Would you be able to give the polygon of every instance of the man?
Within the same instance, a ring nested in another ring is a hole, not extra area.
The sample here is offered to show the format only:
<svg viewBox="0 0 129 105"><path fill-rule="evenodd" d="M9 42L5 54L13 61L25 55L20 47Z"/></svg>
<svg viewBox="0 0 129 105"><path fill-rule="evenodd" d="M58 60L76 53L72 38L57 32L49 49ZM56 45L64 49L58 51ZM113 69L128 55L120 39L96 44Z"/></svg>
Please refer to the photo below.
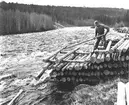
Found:
<svg viewBox="0 0 129 105"><path fill-rule="evenodd" d="M95 28L95 37L98 37L94 47L94 50L98 48L99 42L103 39L104 42L104 46L105 48L106 36L109 31L109 27L105 25L101 24L97 21L94 22ZM105 31L106 28L106 33ZM100 37L99 38L99 36L100 36Z"/></svg>

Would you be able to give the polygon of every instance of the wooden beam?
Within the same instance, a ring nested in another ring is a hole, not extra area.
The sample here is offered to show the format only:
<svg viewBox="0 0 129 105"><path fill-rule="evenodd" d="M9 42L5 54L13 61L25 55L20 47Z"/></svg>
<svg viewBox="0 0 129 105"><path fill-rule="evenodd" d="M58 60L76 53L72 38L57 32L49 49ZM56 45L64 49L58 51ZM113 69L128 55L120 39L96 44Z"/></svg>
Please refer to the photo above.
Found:
<svg viewBox="0 0 129 105"><path fill-rule="evenodd" d="M81 48L78 47L76 48L65 55L58 60L58 62L60 62L71 54L78 50L79 49Z"/></svg>
<svg viewBox="0 0 129 105"><path fill-rule="evenodd" d="M83 63L88 62L90 61L80 60L63 60L63 62L76 63Z"/></svg>
<svg viewBox="0 0 129 105"><path fill-rule="evenodd" d="M108 43L107 48L106 46L106 50L108 53L111 47L112 41L111 39Z"/></svg>
<svg viewBox="0 0 129 105"><path fill-rule="evenodd" d="M94 52L101 53L109 53L109 51L103 50L94 50Z"/></svg>

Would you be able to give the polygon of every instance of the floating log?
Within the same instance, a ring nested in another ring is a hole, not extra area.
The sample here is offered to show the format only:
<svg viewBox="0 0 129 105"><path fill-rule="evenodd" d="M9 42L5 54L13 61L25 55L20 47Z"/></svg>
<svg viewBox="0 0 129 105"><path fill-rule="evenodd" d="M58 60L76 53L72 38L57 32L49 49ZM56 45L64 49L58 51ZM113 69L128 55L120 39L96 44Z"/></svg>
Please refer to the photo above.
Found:
<svg viewBox="0 0 129 105"><path fill-rule="evenodd" d="M15 102L24 91L22 90L24 89L21 89L14 98L10 101L8 105L14 105Z"/></svg>
<svg viewBox="0 0 129 105"><path fill-rule="evenodd" d="M43 74L44 74L47 69L53 67L54 64L49 63L46 67L43 67L43 70L39 73L37 77L34 78L37 80L39 80Z"/></svg>
<svg viewBox="0 0 129 105"><path fill-rule="evenodd" d="M16 75L12 74L8 74L0 76L0 81L3 80L7 79L16 78Z"/></svg>
<svg viewBox="0 0 129 105"><path fill-rule="evenodd" d="M126 105L125 94L125 84L121 82L118 82L118 86L117 97L117 105Z"/></svg>

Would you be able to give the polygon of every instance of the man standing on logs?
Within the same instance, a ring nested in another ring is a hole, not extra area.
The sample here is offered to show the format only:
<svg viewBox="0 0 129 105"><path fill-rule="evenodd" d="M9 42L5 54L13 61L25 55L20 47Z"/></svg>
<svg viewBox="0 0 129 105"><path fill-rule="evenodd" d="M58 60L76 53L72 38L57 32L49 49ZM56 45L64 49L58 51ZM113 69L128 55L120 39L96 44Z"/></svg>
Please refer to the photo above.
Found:
<svg viewBox="0 0 129 105"><path fill-rule="evenodd" d="M97 49L100 41L103 40L104 44L104 48L105 46L106 42L105 44L106 40L106 36L109 31L109 27L105 25L101 24L97 21L94 22L95 28L95 37L97 37L97 40L94 46L94 50ZM106 33L105 31L106 28ZM99 36L100 36L100 37L99 38Z"/></svg>

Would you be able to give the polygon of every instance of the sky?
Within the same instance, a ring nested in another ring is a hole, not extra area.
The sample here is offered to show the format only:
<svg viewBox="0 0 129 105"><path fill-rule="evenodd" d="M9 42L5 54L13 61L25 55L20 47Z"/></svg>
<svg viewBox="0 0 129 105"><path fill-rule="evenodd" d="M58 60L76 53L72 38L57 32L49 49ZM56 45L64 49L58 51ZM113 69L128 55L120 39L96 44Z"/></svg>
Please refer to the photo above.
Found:
<svg viewBox="0 0 129 105"><path fill-rule="evenodd" d="M0 0L1 1L12 2L17 3L15 2L19 3L30 4L47 5L51 5L62 6L69 6L84 7L107 7L116 8L120 8L129 9L128 0Z"/></svg>

